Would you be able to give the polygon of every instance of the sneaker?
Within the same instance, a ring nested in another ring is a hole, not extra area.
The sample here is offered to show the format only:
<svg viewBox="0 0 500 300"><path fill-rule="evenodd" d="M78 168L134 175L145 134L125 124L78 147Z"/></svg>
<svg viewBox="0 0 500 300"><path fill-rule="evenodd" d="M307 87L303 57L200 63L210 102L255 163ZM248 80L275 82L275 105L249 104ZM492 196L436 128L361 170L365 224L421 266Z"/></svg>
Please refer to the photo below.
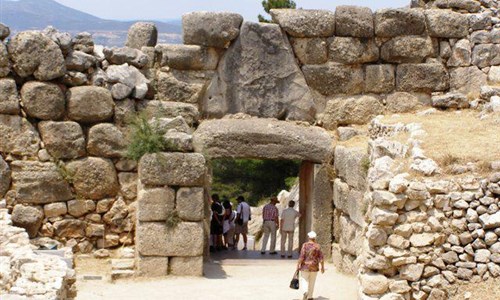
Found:
<svg viewBox="0 0 500 300"><path fill-rule="evenodd" d="M263 255L266 253L263 251L260 252L262 256Z"/></svg>
<svg viewBox="0 0 500 300"><path fill-rule="evenodd" d="M281 258L285 258L285 255L281 255Z"/></svg>
<svg viewBox="0 0 500 300"><path fill-rule="evenodd" d="M293 256L291 255L289 255L288 258L293 258Z"/></svg>
<svg viewBox="0 0 500 300"><path fill-rule="evenodd" d="M247 247L245 247L241 250L247 250Z"/></svg>
<svg viewBox="0 0 500 300"><path fill-rule="evenodd" d="M268 254L275 255L278 253L275 251L271 252Z"/></svg>

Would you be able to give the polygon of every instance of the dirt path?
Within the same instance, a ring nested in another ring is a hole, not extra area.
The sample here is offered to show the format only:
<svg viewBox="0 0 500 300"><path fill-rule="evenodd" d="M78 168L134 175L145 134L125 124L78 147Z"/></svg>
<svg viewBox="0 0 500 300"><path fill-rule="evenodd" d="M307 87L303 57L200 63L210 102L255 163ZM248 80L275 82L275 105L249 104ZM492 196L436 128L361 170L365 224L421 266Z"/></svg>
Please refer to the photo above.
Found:
<svg viewBox="0 0 500 300"><path fill-rule="evenodd" d="M301 299L299 292L287 288L294 271L296 260L285 260L267 255L263 257L258 253L251 253L245 257L237 256L223 259L216 257L209 263L205 264L205 277L199 278L190 278L170 277L159 280L121 280L115 283L110 283L104 280L83 280L83 276L93 274L78 274L78 300L123 299L145 299L149 300L162 299L212 300L229 299L249 299L270 300ZM315 295L315 299L349 300L357 298L357 287L356 278L337 273L333 265L327 264L325 275L318 274Z"/></svg>

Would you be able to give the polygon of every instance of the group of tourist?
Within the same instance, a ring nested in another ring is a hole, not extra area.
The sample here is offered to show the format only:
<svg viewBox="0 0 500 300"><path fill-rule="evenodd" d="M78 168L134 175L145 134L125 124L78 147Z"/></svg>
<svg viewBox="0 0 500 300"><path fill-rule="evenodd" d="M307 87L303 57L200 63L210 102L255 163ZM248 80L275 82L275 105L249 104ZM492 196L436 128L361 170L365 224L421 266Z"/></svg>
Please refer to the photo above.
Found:
<svg viewBox="0 0 500 300"><path fill-rule="evenodd" d="M211 218L210 230L212 242L210 248L210 252L230 249L236 249L241 235L243 239L244 246L243 250L247 249L248 235L248 223L251 219L251 210L249 205L245 201L244 197L242 196L237 197L238 206L235 212L229 200L225 200L221 203L218 194L213 194L211 198L212 199L211 210L212 213Z"/></svg>
<svg viewBox="0 0 500 300"><path fill-rule="evenodd" d="M221 203L218 195L213 193L211 208L212 213L211 220L211 231L212 245L209 251L216 251L226 249L236 249L239 242L240 235L243 236L243 250L247 250L247 245L248 223L251 219L251 208L242 195L236 198L238 203L236 211L233 210L230 200L225 200ZM296 218L300 218L300 213L294 209L295 205L295 201L289 201L288 208L283 210L280 217L278 208L275 205L280 201L275 197L271 197L270 203L264 206L262 214L263 222L263 237L261 250L261 254L265 254L269 238L271 238L270 249L269 253L273 255L277 254L276 249L276 235L279 229L281 233L281 257L293 258L293 244ZM317 275L320 270L324 274L324 259L320 246L316 241L317 234L312 231L308 233L308 241L302 245L297 265L297 269L300 273L301 280L300 286L303 293L303 300L313 299L314 289ZM285 249L286 241L288 241L288 247Z"/></svg>

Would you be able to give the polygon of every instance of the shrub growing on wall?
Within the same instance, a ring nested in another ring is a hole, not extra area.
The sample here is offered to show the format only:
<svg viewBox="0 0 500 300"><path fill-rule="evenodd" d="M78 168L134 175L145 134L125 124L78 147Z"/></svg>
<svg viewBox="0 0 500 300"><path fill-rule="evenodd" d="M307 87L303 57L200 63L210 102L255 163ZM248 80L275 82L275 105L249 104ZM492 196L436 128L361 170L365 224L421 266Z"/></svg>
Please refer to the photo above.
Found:
<svg viewBox="0 0 500 300"><path fill-rule="evenodd" d="M155 153L163 151L168 148L168 144L162 135L165 133L160 130L158 124L154 122L150 122L146 116L141 114L138 114L129 121L129 143L126 156L130 159L138 161L142 156L148 153Z"/></svg>
<svg viewBox="0 0 500 300"><path fill-rule="evenodd" d="M270 14L269 13L271 9L288 8L296 9L296 3L292 0L264 0L263 2L262 0L262 5L266 13ZM259 22L264 22L268 23L272 21L265 18L265 17L259 14L258 17Z"/></svg>

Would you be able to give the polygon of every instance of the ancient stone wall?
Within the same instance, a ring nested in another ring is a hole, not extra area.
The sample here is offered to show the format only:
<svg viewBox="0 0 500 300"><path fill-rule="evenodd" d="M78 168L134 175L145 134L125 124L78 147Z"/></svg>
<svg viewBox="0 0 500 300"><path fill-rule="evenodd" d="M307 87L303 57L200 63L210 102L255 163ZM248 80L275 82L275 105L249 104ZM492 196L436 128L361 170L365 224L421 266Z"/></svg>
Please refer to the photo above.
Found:
<svg viewBox="0 0 500 300"><path fill-rule="evenodd" d="M76 297L76 276L74 270L68 266L64 259L58 256L33 253L28 234L24 229L12 225L11 216L6 208L0 208L0 292L1 298L6 300L13 299L46 299L57 300L72 299ZM65 249L70 253L72 259L72 253L71 249Z"/></svg>

